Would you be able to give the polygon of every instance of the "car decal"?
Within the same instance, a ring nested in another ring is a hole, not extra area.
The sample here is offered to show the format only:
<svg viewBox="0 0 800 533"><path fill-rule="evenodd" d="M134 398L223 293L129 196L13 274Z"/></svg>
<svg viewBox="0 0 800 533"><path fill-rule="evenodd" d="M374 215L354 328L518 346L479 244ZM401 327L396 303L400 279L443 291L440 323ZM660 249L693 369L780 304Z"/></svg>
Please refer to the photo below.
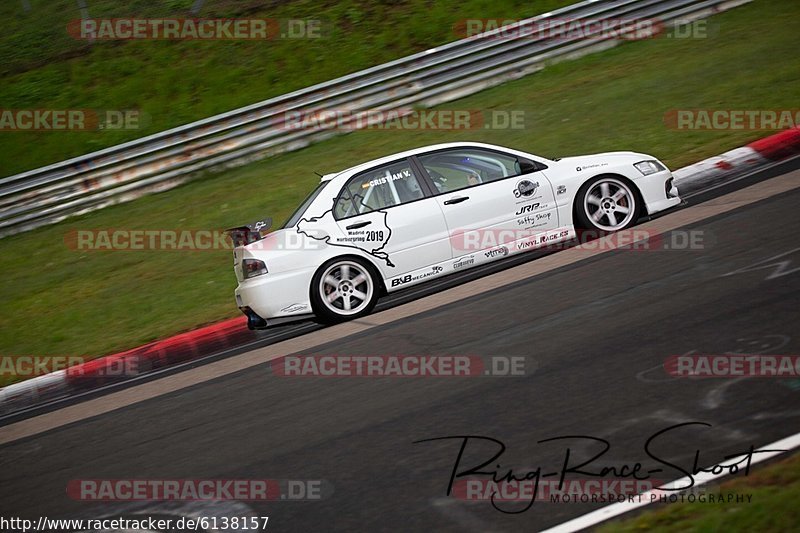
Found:
<svg viewBox="0 0 800 533"><path fill-rule="evenodd" d="M530 197L535 194L540 185L538 181L537 182L533 182L527 179L523 179L518 182L513 192L515 198L525 198Z"/></svg>
<svg viewBox="0 0 800 533"><path fill-rule="evenodd" d="M456 259L452 266L453 270L455 270L473 265L475 262L475 254L469 254L471 255L464 256Z"/></svg>
<svg viewBox="0 0 800 533"><path fill-rule="evenodd" d="M306 310L308 309L308 305L304 304L295 303L281 309L280 311L286 313L290 313L299 311Z"/></svg>
<svg viewBox="0 0 800 533"><path fill-rule="evenodd" d="M391 287L395 287L404 284L434 276L443 272L443 266L435 265L421 273L415 274L407 274L401 277L397 278L391 280Z"/></svg>
<svg viewBox="0 0 800 533"><path fill-rule="evenodd" d="M388 267L395 267L388 254L384 249L392 235L392 231L387 222L388 214L382 210L376 210L351 218L370 217L370 227L362 229L347 230L347 235L342 237L333 237L323 231L319 232L320 228L338 224L333 215L333 207L317 217L303 218L297 223L296 231L312 239L323 242L329 245L357 249L385 262ZM381 213L379 217L373 217L377 213ZM364 243L360 247L357 243ZM373 225L377 223L377 227Z"/></svg>

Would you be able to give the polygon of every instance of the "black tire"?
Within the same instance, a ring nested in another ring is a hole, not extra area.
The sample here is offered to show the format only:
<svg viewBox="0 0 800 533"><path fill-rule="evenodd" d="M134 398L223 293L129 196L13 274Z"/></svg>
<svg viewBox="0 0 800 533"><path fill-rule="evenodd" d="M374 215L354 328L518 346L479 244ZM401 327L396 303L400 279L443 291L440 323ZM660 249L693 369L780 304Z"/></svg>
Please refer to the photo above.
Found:
<svg viewBox="0 0 800 533"><path fill-rule="evenodd" d="M329 260L319 268L313 277L310 289L310 298L313 311L320 322L331 324L353 319L369 314L377 302L380 291L379 278L371 264L361 258L350 256L346 256Z"/></svg>
<svg viewBox="0 0 800 533"><path fill-rule="evenodd" d="M642 209L640 196L635 186L628 180L619 176L609 175L594 177L584 184L579 190L575 200L575 213L577 221L579 227L604 233L609 233L628 228L637 222Z"/></svg>

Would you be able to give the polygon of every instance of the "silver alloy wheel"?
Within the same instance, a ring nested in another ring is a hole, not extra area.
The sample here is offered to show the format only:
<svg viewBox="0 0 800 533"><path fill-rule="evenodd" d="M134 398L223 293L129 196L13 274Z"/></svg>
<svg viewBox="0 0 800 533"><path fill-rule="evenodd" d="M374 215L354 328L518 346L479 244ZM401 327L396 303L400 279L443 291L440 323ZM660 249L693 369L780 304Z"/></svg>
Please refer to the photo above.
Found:
<svg viewBox="0 0 800 533"><path fill-rule="evenodd" d="M362 265L352 261L337 261L337 262L328 267L321 277L319 288L322 303L331 311L338 315L343 315L347 316L356 314L363 310L373 298L374 284L371 276Z"/></svg>
<svg viewBox="0 0 800 533"><path fill-rule="evenodd" d="M615 231L623 228L630 222L636 211L635 206L636 198L630 187L623 182L613 178L604 178L590 186L584 198L584 210L589 220L599 229L609 231Z"/></svg>

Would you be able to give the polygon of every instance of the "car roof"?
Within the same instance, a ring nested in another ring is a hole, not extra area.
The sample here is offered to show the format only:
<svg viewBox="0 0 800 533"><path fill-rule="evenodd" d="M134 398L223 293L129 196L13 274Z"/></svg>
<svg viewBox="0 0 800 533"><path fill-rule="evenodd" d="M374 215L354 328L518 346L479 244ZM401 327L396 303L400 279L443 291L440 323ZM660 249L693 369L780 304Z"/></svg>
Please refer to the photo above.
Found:
<svg viewBox="0 0 800 533"><path fill-rule="evenodd" d="M326 182L331 180L336 177L344 175L350 176L362 170L377 166L414 155L440 149L459 147L479 147L499 149L503 150L503 147L484 143L464 141L465 142L459 142L443 143L424 146L386 156L359 164L337 172L326 174L321 177L321 182Z"/></svg>

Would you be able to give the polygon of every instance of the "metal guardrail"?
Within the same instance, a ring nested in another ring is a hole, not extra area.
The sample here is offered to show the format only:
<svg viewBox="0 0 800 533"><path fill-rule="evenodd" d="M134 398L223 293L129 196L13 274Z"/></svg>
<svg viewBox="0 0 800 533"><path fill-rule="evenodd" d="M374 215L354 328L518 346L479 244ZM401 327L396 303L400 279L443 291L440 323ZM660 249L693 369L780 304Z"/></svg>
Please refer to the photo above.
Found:
<svg viewBox="0 0 800 533"><path fill-rule="evenodd" d="M665 26L698 19L746 3L751 0L586 0L576 4L371 68L176 128L48 166L0 179L0 237L25 231L83 213L177 186L201 172L240 165L278 153L298 149L342 132L334 129L288 129L284 123L287 112L299 112L305 117L317 111L336 109L352 113L432 106L468 95L539 70L547 63L574 57L616 45L619 41L605 32L629 19L659 19ZM559 22L574 19L609 20L611 26L571 38L549 39L535 33L533 22L548 20Z"/></svg>

